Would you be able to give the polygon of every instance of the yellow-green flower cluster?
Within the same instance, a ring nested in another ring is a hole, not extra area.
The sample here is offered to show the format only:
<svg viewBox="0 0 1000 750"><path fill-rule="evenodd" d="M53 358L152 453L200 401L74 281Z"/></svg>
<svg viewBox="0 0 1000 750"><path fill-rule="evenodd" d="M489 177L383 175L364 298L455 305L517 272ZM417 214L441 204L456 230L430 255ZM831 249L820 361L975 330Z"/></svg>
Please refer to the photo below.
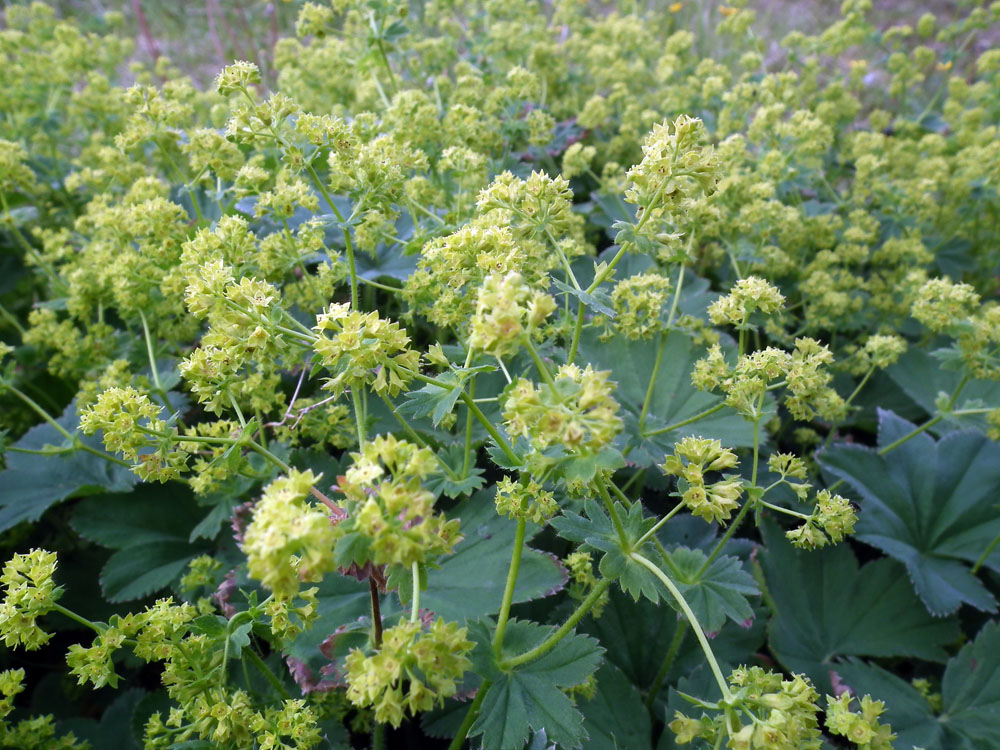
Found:
<svg viewBox="0 0 1000 750"><path fill-rule="evenodd" d="M522 337L536 335L547 318L556 308L556 303L550 295L536 289L532 290L515 270L504 275L490 274L484 280L478 294L476 309L472 322L469 345L474 349L499 358L514 356L521 347Z"/></svg>
<svg viewBox="0 0 1000 750"><path fill-rule="evenodd" d="M551 177L544 172L533 171L527 179L519 179L509 172L502 172L479 194L476 205L479 213L488 216L499 224L513 226L517 239L524 240L540 235L555 238L565 238L570 241L557 243L568 258L587 251L582 236L582 219L572 209L573 194L566 179L559 177Z"/></svg>
<svg viewBox="0 0 1000 750"><path fill-rule="evenodd" d="M96 689L108 685L115 689L120 678L115 672L111 656L122 646L127 634L117 627L111 626L98 635L90 647L84 647L79 644L72 644L67 652L66 662L71 674L76 677L79 685L89 683Z"/></svg>
<svg viewBox="0 0 1000 750"><path fill-rule="evenodd" d="M946 278L930 279L917 290L911 309L913 317L934 332L942 332L972 317L980 303L980 296L970 284L955 283Z"/></svg>
<svg viewBox="0 0 1000 750"><path fill-rule="evenodd" d="M5 720L13 709L13 697L23 691L24 669L0 671L0 730L0 747L21 750L88 750L89 744L85 742L78 742L72 732L56 738L53 717L49 715L22 720L12 726Z"/></svg>
<svg viewBox="0 0 1000 750"><path fill-rule="evenodd" d="M332 553L337 537L329 515L306 502L312 488L320 479L310 471L304 472L292 469L287 475L277 478L266 487L254 510L254 516L245 533L242 547L247 559L248 572L277 596L286 599L298 594L300 581L310 582L322 580L323 574L334 569Z"/></svg>
<svg viewBox="0 0 1000 750"><path fill-rule="evenodd" d="M833 362L832 355L827 347L810 338L803 337L795 340L795 350L791 353L771 346L739 357L734 367L729 366L719 344L713 345L705 358L696 362L691 381L697 388L707 390L721 389L727 396L726 403L751 420L757 419L762 415L761 407L767 393L777 381L786 388L785 405L796 420L810 420L817 414L828 420L841 419L845 410L844 401L829 384L833 376L827 369Z"/></svg>
<svg viewBox="0 0 1000 750"><path fill-rule="evenodd" d="M711 743L726 741L726 747L736 750L819 750L823 745L818 719L818 695L808 678L796 674L786 681L778 674L756 667L738 667L730 676L729 681L734 693L733 700L746 714L733 713L725 717L694 719L678 711L668 727L677 735L675 741L679 744L686 744L699 737ZM749 723L743 723L744 715L751 719Z"/></svg>
<svg viewBox="0 0 1000 750"><path fill-rule="evenodd" d="M692 513L710 523L727 521L739 506L738 502L743 490L743 481L734 475L724 475L722 479L711 484L706 484L705 473L709 471L721 471L738 467L737 455L722 447L720 440L692 437L687 437L675 444L673 455L667 455L660 467L665 474L678 477L678 489L681 494L681 501Z"/></svg>
<svg viewBox="0 0 1000 750"><path fill-rule="evenodd" d="M780 482L786 485L795 493L798 500L806 501L811 484L804 481L809 476L805 463L802 459L791 454L777 452L770 455L768 459L768 467L770 471L780 476ZM797 482L790 481L788 478L800 480Z"/></svg>
<svg viewBox="0 0 1000 750"><path fill-rule="evenodd" d="M376 437L362 446L359 452L351 454L353 462L339 482L338 488L345 495L344 506L348 517L334 528L339 548L350 549L351 561L362 566L367 562L383 565L396 565L408 570L414 562L423 563L449 552L460 539L458 519L448 520L441 514L434 511L434 495L420 485L423 480L438 469L437 460L430 449L417 446L389 435Z"/></svg>
<svg viewBox="0 0 1000 750"><path fill-rule="evenodd" d="M850 369L856 374L862 374L871 369L884 369L896 363L905 352L907 348L907 341L900 336L876 334L868 337L864 344L855 354Z"/></svg>
<svg viewBox="0 0 1000 750"><path fill-rule="evenodd" d="M456 693L458 681L472 665L466 655L475 645L466 638L467 628L437 618L425 632L421 623L402 620L395 626L384 630L381 646L374 654L366 655L361 649L352 649L346 660L348 688L347 696L356 706L374 708L376 721L399 727L407 710L412 715L432 708Z"/></svg>
<svg viewBox="0 0 1000 750"><path fill-rule="evenodd" d="M0 634L6 646L11 647L19 645L28 650L38 649L52 637L38 626L37 620L52 610L63 591L56 585L53 578L57 563L56 553L34 548L28 554L16 554L4 565L0 581L4 588L4 598L0 606Z"/></svg>
<svg viewBox="0 0 1000 750"><path fill-rule="evenodd" d="M101 429L105 447L111 452L120 454L134 462L133 471L147 481L154 480L164 482L178 477L186 468L188 454L176 446L178 436L176 428L168 428L161 416L162 408L151 401L147 395L130 386L110 388L99 395L96 402L80 415L80 430L89 435Z"/></svg>
<svg viewBox="0 0 1000 750"><path fill-rule="evenodd" d="M766 315L770 315L780 310L784 304L785 298L773 285L759 277L751 276L737 281L727 295L717 300L709 306L708 313L711 321L717 325L729 324L738 327L744 327L753 313L758 310Z"/></svg>
<svg viewBox="0 0 1000 750"><path fill-rule="evenodd" d="M786 536L797 547L805 549L815 549L823 547L830 543L838 543L853 532L857 519L856 511L847 499L839 495L832 494L829 490L823 489L816 495L814 512L800 527L786 532Z"/></svg>
<svg viewBox="0 0 1000 750"><path fill-rule="evenodd" d="M634 340L648 339L663 329L664 323L660 316L672 287L670 280L656 273L643 273L632 276L617 283L613 289L611 295L615 316L613 322L614 329L629 339Z"/></svg>
<svg viewBox="0 0 1000 750"><path fill-rule="evenodd" d="M618 414L618 404L612 396L614 385L607 380L611 371L594 371L589 364L584 369L574 365L562 365L555 373L553 385L544 384L540 386L525 378L520 378L507 388L503 397L503 418L509 434L514 437L526 437L534 450L541 452L553 445L563 446L569 453L580 455L594 454L610 444L624 426Z"/></svg>
<svg viewBox="0 0 1000 750"><path fill-rule="evenodd" d="M410 339L398 323L382 319L377 311L365 313L351 310L349 303L332 303L325 312L317 316L317 324L312 328L318 335L313 347L323 367L334 376L327 378L324 388L338 395L351 388L369 387L377 393L395 396L409 383L420 362L420 353L409 347Z"/></svg>
<svg viewBox="0 0 1000 750"><path fill-rule="evenodd" d="M522 519L538 525L543 525L558 512L559 508L552 492L544 490L542 486L533 480L528 480L527 483L515 482L509 477L504 477L496 486L495 502L498 514L514 519Z"/></svg>
<svg viewBox="0 0 1000 750"><path fill-rule="evenodd" d="M855 712L850 709L854 698L846 691L835 699L831 696L827 696L827 705L825 725L833 734L844 737L864 750L891 750L893 741L896 737L889 725L880 723L879 718L886 710L883 701L872 700L867 694L858 700L860 711Z"/></svg>
<svg viewBox="0 0 1000 750"><path fill-rule="evenodd" d="M411 305L425 314L430 321L439 325L456 326L465 322L474 313L480 284L490 273L505 274L518 271L529 285L536 286L545 278L546 271L558 262L555 258L530 256L529 252L535 251L540 256L544 254L544 246L518 243L509 227L476 220L466 224L452 234L432 240L423 247L417 271L407 280L404 294Z"/></svg>
<svg viewBox="0 0 1000 750"><path fill-rule="evenodd" d="M580 601L585 598L599 582L594 572L592 553L576 551L569 554L563 561L569 577L567 592L572 599ZM608 591L606 589L591 609L591 615L596 618L600 616L609 599Z"/></svg>
<svg viewBox="0 0 1000 750"><path fill-rule="evenodd" d="M699 193L710 193L714 191L718 173L719 162L712 147L700 145L708 138L701 119L681 115L672 122L655 123L642 144L643 160L628 171L628 186L625 191L625 200L638 205L644 215L657 216L674 211L685 198L692 197Z"/></svg>
<svg viewBox="0 0 1000 750"><path fill-rule="evenodd" d="M35 175L25 162L29 155L21 144L0 138L0 192L12 193L17 192L29 192L33 189L35 182Z"/></svg>

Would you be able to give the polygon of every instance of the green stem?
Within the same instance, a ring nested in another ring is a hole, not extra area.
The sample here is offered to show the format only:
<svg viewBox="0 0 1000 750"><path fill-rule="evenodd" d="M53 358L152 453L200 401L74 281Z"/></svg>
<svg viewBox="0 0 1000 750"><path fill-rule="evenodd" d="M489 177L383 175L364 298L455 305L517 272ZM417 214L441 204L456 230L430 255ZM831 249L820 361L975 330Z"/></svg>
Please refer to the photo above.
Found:
<svg viewBox="0 0 1000 750"><path fill-rule="evenodd" d="M626 508L631 508L634 502L635 502L626 495L623 489L618 488L616 484L612 481L608 481L607 486L622 502Z"/></svg>
<svg viewBox="0 0 1000 750"><path fill-rule="evenodd" d="M242 429L246 429L247 423L245 418L233 394L227 389L227 394L229 397L230 402L233 408L236 413Z"/></svg>
<svg viewBox="0 0 1000 750"><path fill-rule="evenodd" d="M342 226L345 245L345 250L348 260L350 280L351 301L352 309L358 310L358 278L353 247L350 237L350 229L346 226ZM343 225L344 221L342 213L340 212L312 164L307 164L307 170L314 183L321 193L337 220Z"/></svg>
<svg viewBox="0 0 1000 750"><path fill-rule="evenodd" d="M7 310L6 307L0 304L0 317L3 317L11 326L15 328L22 337L22 338L27 335L27 331L21 324L14 315Z"/></svg>
<svg viewBox="0 0 1000 750"><path fill-rule="evenodd" d="M547 227L545 227L544 232L556 252L569 280L577 291L581 291L581 287L572 270L568 260L557 242Z"/></svg>
<svg viewBox="0 0 1000 750"><path fill-rule="evenodd" d="M52 610L59 613L72 620L94 631L98 634L102 634L105 630L97 624L58 604L52 604Z"/></svg>
<svg viewBox="0 0 1000 750"><path fill-rule="evenodd" d="M158 394L163 396L165 400L165 406L169 407L169 403L165 398L166 395L161 383L153 347L152 339L146 317L140 308L139 315L143 329L147 352L154 385Z"/></svg>
<svg viewBox="0 0 1000 750"><path fill-rule="evenodd" d="M567 364L572 364L575 359L582 333L585 311L585 307L583 302L579 301L571 344L567 359Z"/></svg>
<svg viewBox="0 0 1000 750"><path fill-rule="evenodd" d="M401 291L401 287L395 287L383 284L373 280L363 277L359 277L358 281L369 286L385 291L396 293Z"/></svg>
<svg viewBox="0 0 1000 750"><path fill-rule="evenodd" d="M676 514L685 507L683 503L679 503L666 514L636 542L635 547L640 548L647 541L664 525Z"/></svg>
<svg viewBox="0 0 1000 750"><path fill-rule="evenodd" d="M484 680L480 685L473 701L470 705L461 725L449 746L447 750L461 750L467 737L468 733L476 719L477 715L485 696L492 684L490 681Z"/></svg>
<svg viewBox="0 0 1000 750"><path fill-rule="evenodd" d="M565 623L561 626L540 644L532 649L518 656L505 660L498 665L504 670L509 670L526 663L536 660L549 652L564 638L570 633L576 625L590 610L602 596L611 583L611 579L602 579L594 587L588 595L578 606Z"/></svg>
<svg viewBox="0 0 1000 750"><path fill-rule="evenodd" d="M416 622L419 614L420 596L420 586L419 563L414 561L411 565L412 585L413 589L410 620L412 622Z"/></svg>
<svg viewBox="0 0 1000 750"><path fill-rule="evenodd" d="M694 579L699 579L722 551L726 544L733 535L750 509L753 503L748 500L743 506L736 517L727 529L725 533L696 574Z"/></svg>
<svg viewBox="0 0 1000 750"><path fill-rule="evenodd" d="M242 652L255 667L265 678L268 682L283 699L287 700L291 698L290 693L281 681L271 670L256 652L251 648L245 648Z"/></svg>
<svg viewBox="0 0 1000 750"><path fill-rule="evenodd" d="M878 450L878 455L883 456L905 443L914 437L940 422L944 419L944 414L939 414L922 425L916 428L909 433L886 446Z"/></svg>
<svg viewBox="0 0 1000 750"><path fill-rule="evenodd" d="M725 405L725 401L721 401L716 405L682 421L651 431L642 433L642 437L647 438L667 433L671 431L676 430L701 420L721 410Z"/></svg>
<svg viewBox="0 0 1000 750"><path fill-rule="evenodd" d="M625 530L615 507L603 480L598 478L594 483L598 489L607 510L618 535L623 549L629 549L633 546L629 543Z"/></svg>
<svg viewBox="0 0 1000 750"><path fill-rule="evenodd" d="M683 287L685 275L685 266L683 260L680 265L675 291L668 317L666 326L669 329L673 324L679 305L680 298ZM693 245L694 233L692 232L689 237L685 254L689 255Z"/></svg>
<svg viewBox="0 0 1000 750"><path fill-rule="evenodd" d="M29 396L12 384L7 383L6 386L9 391L19 398L61 434L65 438L74 443L76 438L61 425L42 407Z"/></svg>
<svg viewBox="0 0 1000 750"><path fill-rule="evenodd" d="M660 333L658 345L653 367L647 387L638 423L640 435L643 435L643 430L655 387L669 331L665 330Z"/></svg>
<svg viewBox="0 0 1000 750"><path fill-rule="evenodd" d="M651 711L657 695L665 678L669 671L683 642L688 626L688 621L684 620L678 623L678 624L666 655L650 687L645 703L647 710Z"/></svg>
<svg viewBox="0 0 1000 750"><path fill-rule="evenodd" d="M523 464L523 460L514 452L512 448L502 436L496 428L483 413L467 393L461 392L460 398L472 412L475 417L484 427L488 433L512 463L519 466Z"/></svg>
<svg viewBox="0 0 1000 750"><path fill-rule="evenodd" d="M92 447L81 442L76 442L75 447L83 451L123 467L131 467L131 464L115 456Z"/></svg>
<svg viewBox="0 0 1000 750"><path fill-rule="evenodd" d="M165 431L155 430L137 424L135 427L141 432L150 435L179 442L194 443L209 445L231 445L237 442L238 438L224 437L217 437L193 435L182 435L170 433Z"/></svg>
<svg viewBox="0 0 1000 750"><path fill-rule="evenodd" d="M973 565L971 570L973 574L976 574L985 561L1000 542L1000 534L998 534L991 542Z"/></svg>
<svg viewBox="0 0 1000 750"><path fill-rule="evenodd" d="M539 373L551 390L554 396L558 399L558 394L555 383L552 376L544 362L538 353L529 335L525 335L523 339L525 347L530 354Z"/></svg>
<svg viewBox="0 0 1000 750"><path fill-rule="evenodd" d="M509 612L512 604L523 549L526 530L526 520L522 517L517 519L517 526L512 555L502 601L498 617L497 626L491 647L498 660L501 654L505 631L509 616Z"/></svg>
<svg viewBox="0 0 1000 750"><path fill-rule="evenodd" d="M640 554L634 552L629 555L631 559L646 568L658 578L668 590L677 602L692 628L704 653L714 677L720 689L724 702L731 702L732 698L727 682L722 674L721 669L701 626L686 600L678 588L660 568Z"/></svg>
<svg viewBox="0 0 1000 750"><path fill-rule="evenodd" d="M725 533L700 568L696 574L695 579L699 579L720 554L729 540L733 535L752 506L757 505L748 498L744 503L734 521L730 524ZM759 459L759 417L754 423L753 449L754 454L751 483L752 488L756 488Z"/></svg>
<svg viewBox="0 0 1000 750"><path fill-rule="evenodd" d="M372 750L384 750L385 746L385 725L382 723L374 722L372 730Z"/></svg>
<svg viewBox="0 0 1000 750"><path fill-rule="evenodd" d="M462 478L467 478L471 467L472 451L472 440L473 414L471 410L467 408L466 413L465 438L464 445L463 465ZM469 388L469 395L475 404L475 377L470 379Z"/></svg>
<svg viewBox="0 0 1000 750"><path fill-rule="evenodd" d="M798 518L804 520L809 520L811 516L787 509L759 499L756 503L762 507L768 508L777 512Z"/></svg>
<svg viewBox="0 0 1000 750"><path fill-rule="evenodd" d="M250 441L248 444L249 448L254 451L263 456L284 472L288 474L291 470L291 467L264 447L254 441Z"/></svg>
<svg viewBox="0 0 1000 750"><path fill-rule="evenodd" d="M356 388L351 388L351 394L352 402L356 428L358 441L359 449L365 444L365 432L363 408L360 391Z"/></svg>

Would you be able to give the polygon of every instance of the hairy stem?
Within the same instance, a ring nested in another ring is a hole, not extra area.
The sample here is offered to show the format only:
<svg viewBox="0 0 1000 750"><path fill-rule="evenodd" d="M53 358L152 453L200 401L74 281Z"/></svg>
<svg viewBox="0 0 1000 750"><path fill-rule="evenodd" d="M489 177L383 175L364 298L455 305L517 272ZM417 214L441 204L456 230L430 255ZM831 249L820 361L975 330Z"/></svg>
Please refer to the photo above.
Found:
<svg viewBox="0 0 1000 750"><path fill-rule="evenodd" d="M732 698L727 682L722 674L721 669L705 634L699 622L678 588L660 568L640 554L634 552L630 554L630 558L650 571L661 581L678 603L691 626L704 653L714 677L720 689L724 701L729 702Z"/></svg>
<svg viewBox="0 0 1000 750"><path fill-rule="evenodd" d="M287 700L291 698L289 691L281 681L271 670L256 652L251 648L245 648L242 653L247 657L250 662L264 677L267 681L283 699Z"/></svg>
<svg viewBox="0 0 1000 750"><path fill-rule="evenodd" d="M643 437L647 438L666 433L697 422L721 410L725 405L725 401L722 401L717 404L689 418L662 428L642 433Z"/></svg>
<svg viewBox="0 0 1000 750"><path fill-rule="evenodd" d="M524 543L526 528L526 522L523 517L518 519L512 555L502 601L498 617L497 626L492 644L494 653L498 659L501 653L505 631L514 594Z"/></svg>
<svg viewBox="0 0 1000 750"><path fill-rule="evenodd" d="M587 596L565 622L539 645L520 655L503 661L499 666L503 669L507 670L535 660L543 656L553 649L558 643L570 633L576 625L590 610L597 602L611 583L611 579L603 579L598 582Z"/></svg>
<svg viewBox="0 0 1000 750"><path fill-rule="evenodd" d="M474 723L485 696L492 684L490 681L483 681L478 688L476 695L467 712L460 726L447 750L460 750L464 744L469 731Z"/></svg>

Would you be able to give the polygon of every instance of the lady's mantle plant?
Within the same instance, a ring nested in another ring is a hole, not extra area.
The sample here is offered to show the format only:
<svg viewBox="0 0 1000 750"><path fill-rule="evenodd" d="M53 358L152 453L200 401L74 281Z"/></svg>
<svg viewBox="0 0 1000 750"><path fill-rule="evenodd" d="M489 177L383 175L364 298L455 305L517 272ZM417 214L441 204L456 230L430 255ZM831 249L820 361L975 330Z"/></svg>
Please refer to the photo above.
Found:
<svg viewBox="0 0 1000 750"><path fill-rule="evenodd" d="M1000 513L990 501L1000 480L1000 307L996 300L1000 51L991 48L1000 6L972 3L957 17L882 28L866 0L846 0L834 25L814 35L794 31L772 49L752 32L753 8L687 3L593 9L576 2L353 2L301 3L294 37L277 42L267 85L256 63L233 62L203 91L163 60L122 87L116 73L132 53L109 14L103 34L84 33L42 4L7 8L0 46L5 129L0 144L1 243L11 283L1 288L5 470L0 476L0 523L7 552L0 629L5 645L63 661L79 685L67 703L103 720L20 716L12 701L28 685L44 692L32 662L0 672L0 747L81 748L124 736L148 749L387 747L442 738L441 747L693 747L746 749L976 747L999 743L1000 630L991 622L1000 567ZM99 566L102 600L84 581Z"/></svg>

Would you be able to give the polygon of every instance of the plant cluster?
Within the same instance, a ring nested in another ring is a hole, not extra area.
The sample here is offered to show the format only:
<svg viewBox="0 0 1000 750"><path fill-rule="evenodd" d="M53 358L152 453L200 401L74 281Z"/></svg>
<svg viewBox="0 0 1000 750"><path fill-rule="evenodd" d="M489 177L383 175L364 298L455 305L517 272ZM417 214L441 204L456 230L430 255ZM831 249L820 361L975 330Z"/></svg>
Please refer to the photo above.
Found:
<svg viewBox="0 0 1000 750"><path fill-rule="evenodd" d="M0 36L0 254L1 544L2 548L0 747L82 749L117 742L149 750L338 750L351 747L624 748L938 750L1000 746L1000 505L1000 301L1000 131L1000 4L967 0L952 19L926 14L908 25L880 26L868 0L845 0L837 21L815 35L795 31L771 47L753 31L757 12L747 4L480 0L301 2L293 34L276 43L269 85L255 62L234 61L204 90L162 58L151 69L134 63L116 13L88 33L40 2L7 7ZM37 698L59 686L61 704Z"/></svg>

